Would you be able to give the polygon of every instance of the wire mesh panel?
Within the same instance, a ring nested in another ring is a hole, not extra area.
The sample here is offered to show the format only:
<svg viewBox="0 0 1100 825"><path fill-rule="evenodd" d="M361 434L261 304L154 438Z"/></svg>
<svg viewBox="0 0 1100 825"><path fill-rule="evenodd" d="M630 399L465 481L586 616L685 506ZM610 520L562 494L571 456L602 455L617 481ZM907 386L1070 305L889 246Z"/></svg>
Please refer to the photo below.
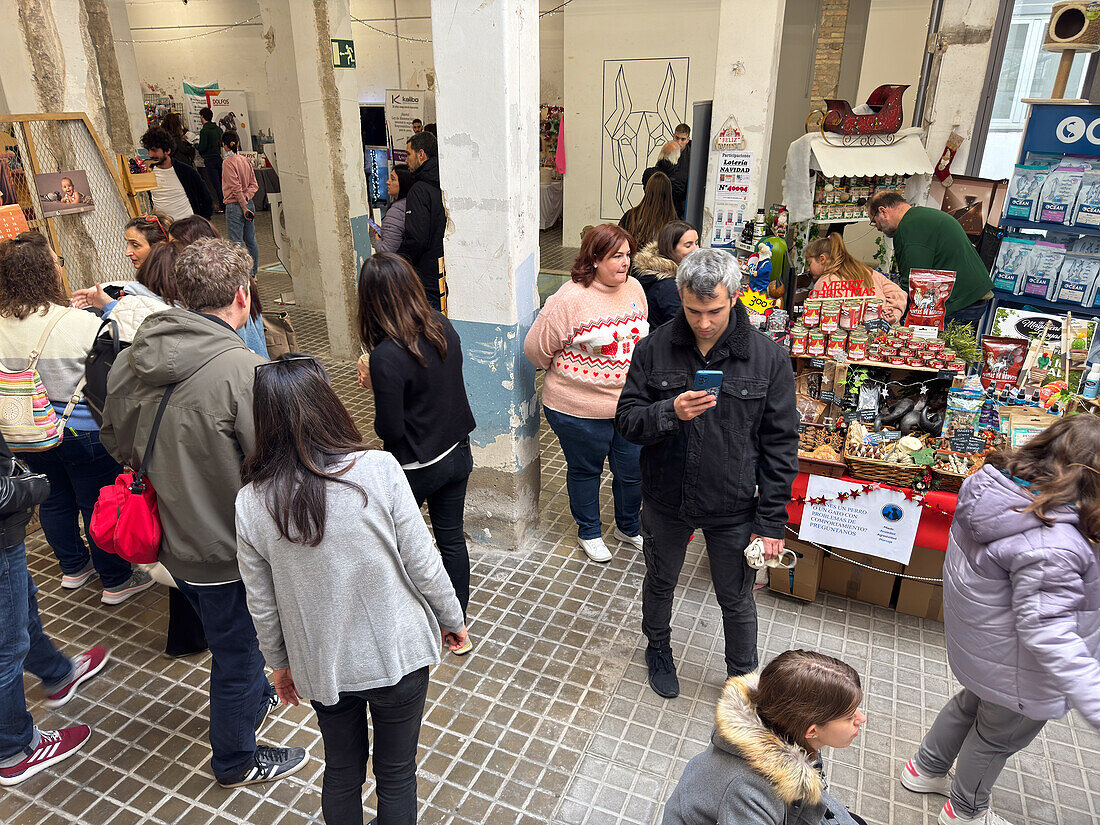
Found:
<svg viewBox="0 0 1100 825"><path fill-rule="evenodd" d="M81 118L16 121L14 130L24 167L23 186L29 204L21 202L33 210L27 217L31 228L51 234L65 263L65 272L72 290L100 282L133 279L134 269L124 255L124 228L130 216L116 182L87 125ZM43 218L43 204L49 202L51 193L37 191L34 174L81 171L86 174L93 206L92 210Z"/></svg>

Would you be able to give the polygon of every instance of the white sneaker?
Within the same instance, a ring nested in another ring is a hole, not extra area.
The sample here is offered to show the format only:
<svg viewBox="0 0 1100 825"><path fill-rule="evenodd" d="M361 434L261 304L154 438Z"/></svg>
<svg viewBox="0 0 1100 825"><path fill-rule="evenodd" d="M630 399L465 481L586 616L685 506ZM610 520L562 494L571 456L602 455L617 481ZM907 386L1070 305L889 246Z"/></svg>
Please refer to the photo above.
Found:
<svg viewBox="0 0 1100 825"><path fill-rule="evenodd" d="M957 816L954 812L949 800L939 814L938 821L940 825L1013 825L989 809L977 817L969 819Z"/></svg>
<svg viewBox="0 0 1100 825"><path fill-rule="evenodd" d="M908 790L915 793L927 793L945 796L950 796L951 780L948 776L938 777L920 773L916 767L915 762L911 758L903 768L900 777L901 784Z"/></svg>
<svg viewBox="0 0 1100 825"><path fill-rule="evenodd" d="M643 540L640 534L635 536L630 536L624 533L620 528L616 527L612 536L621 543L629 544L634 547L639 551L643 551Z"/></svg>
<svg viewBox="0 0 1100 825"><path fill-rule="evenodd" d="M590 540L579 539L579 545L589 559L595 562L606 563L612 559L612 555L601 536Z"/></svg>

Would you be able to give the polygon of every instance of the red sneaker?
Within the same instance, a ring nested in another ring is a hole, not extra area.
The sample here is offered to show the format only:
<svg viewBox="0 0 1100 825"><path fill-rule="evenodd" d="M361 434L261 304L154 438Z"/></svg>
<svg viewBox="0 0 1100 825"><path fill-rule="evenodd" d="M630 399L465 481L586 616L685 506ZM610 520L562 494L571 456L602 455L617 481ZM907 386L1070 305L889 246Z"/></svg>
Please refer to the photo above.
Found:
<svg viewBox="0 0 1100 825"><path fill-rule="evenodd" d="M40 741L33 753L14 766L0 769L0 786L12 786L20 783L41 771L69 757L82 747L91 735L91 729L86 724L53 731L40 731Z"/></svg>
<svg viewBox="0 0 1100 825"><path fill-rule="evenodd" d="M100 672L109 660L109 650L103 646L96 646L78 656L74 659L75 669L73 676L68 681L46 697L45 704L47 708L57 708L66 704L75 694L77 687Z"/></svg>

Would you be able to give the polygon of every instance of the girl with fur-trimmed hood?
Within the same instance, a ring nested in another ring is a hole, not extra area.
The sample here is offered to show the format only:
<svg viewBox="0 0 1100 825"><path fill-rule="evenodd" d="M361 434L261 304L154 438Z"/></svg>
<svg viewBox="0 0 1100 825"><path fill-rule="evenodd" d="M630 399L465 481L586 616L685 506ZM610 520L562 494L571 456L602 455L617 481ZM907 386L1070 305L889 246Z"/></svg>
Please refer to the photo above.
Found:
<svg viewBox="0 0 1100 825"><path fill-rule="evenodd" d="M858 674L848 665L824 654L791 649L777 656L762 672L729 679L717 706L715 731L708 749L691 760L665 808L662 825L819 825L827 819L830 825L860 825L864 821L851 813L829 793L819 754L821 746L846 747L852 743L866 719L858 707L863 695Z"/></svg>
<svg viewBox="0 0 1100 825"><path fill-rule="evenodd" d="M656 240L648 244L635 255L633 262L634 274L645 291L649 312L648 321L652 330L670 320L680 312L681 302L675 279L678 266L686 255L698 248L698 232L688 223L677 220L669 223L660 229Z"/></svg>

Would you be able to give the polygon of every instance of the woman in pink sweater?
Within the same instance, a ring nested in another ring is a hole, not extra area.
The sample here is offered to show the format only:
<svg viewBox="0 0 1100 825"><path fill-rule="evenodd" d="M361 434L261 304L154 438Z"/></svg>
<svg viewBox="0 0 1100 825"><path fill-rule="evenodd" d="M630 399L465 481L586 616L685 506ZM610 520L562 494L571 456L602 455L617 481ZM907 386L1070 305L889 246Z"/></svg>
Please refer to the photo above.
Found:
<svg viewBox="0 0 1100 825"><path fill-rule="evenodd" d="M239 154L240 140L236 130L226 130L222 136L222 141L228 153L222 164L222 189L225 208L227 238L246 247L253 259L252 275L256 276L258 269L258 248L254 227L255 209L252 198L259 189L251 162Z"/></svg>
<svg viewBox="0 0 1100 825"><path fill-rule="evenodd" d="M605 460L609 460L613 481L616 526L614 537L641 550L640 522L641 482L639 462L640 448L624 440L614 428L615 410L637 342L648 333L648 309L642 285L628 273L635 245L630 233L612 224L602 224L588 231L571 272L571 279L549 298L525 339L524 354L536 367L546 370L542 398L547 420L558 437L567 463L567 485L572 515L577 523L580 547L592 561L607 562L612 557L602 537L599 490Z"/></svg>

